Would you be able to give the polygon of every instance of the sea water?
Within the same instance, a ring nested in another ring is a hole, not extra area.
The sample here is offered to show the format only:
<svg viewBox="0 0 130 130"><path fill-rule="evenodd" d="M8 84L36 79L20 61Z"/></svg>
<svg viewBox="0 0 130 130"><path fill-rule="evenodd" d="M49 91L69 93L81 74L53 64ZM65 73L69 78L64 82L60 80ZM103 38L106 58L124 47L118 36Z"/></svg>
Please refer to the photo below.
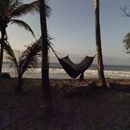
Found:
<svg viewBox="0 0 130 130"><path fill-rule="evenodd" d="M105 76L106 78L121 79L130 79L130 66L113 65L105 65L104 70ZM55 63L51 63L49 69L49 77L52 79L71 79L60 65L61 64ZM41 77L41 65L40 65L34 70L24 72L26 73L22 76L25 78L36 78L40 79ZM98 71L96 67L96 65L92 65L89 69L85 71L84 76L86 79L89 78L98 78ZM12 78L13 77L17 77L17 74L14 68L10 67L10 63L4 63L3 66L3 72L9 72Z"/></svg>

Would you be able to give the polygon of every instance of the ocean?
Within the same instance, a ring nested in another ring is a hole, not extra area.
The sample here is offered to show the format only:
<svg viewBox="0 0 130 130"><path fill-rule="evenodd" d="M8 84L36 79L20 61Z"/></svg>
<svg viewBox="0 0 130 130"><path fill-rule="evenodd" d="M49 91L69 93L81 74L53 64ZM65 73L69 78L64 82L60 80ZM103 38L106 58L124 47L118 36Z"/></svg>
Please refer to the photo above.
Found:
<svg viewBox="0 0 130 130"><path fill-rule="evenodd" d="M104 69L105 71L104 70L105 76L106 78L121 79L130 79L130 66L113 65L105 65ZM49 75L50 79L71 79L66 73L60 65L59 63L50 63L49 71ZM34 70L29 71L25 72L26 73L22 76L25 78L33 78L40 79L41 77L41 66L39 63L39 66ZM91 78L98 78L98 72L97 70L96 65L91 65L91 67L87 70L85 71L84 76L86 79ZM13 77L17 77L17 73L16 73L14 68L12 68L10 63L8 62L4 62L3 67L3 72L9 72L12 78Z"/></svg>

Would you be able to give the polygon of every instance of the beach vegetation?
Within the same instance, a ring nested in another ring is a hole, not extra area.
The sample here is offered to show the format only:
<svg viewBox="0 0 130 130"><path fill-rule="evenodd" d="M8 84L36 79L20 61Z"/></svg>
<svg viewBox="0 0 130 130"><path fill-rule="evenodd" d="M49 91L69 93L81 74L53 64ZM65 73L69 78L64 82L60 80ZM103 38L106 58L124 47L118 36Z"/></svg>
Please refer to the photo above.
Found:
<svg viewBox="0 0 130 130"><path fill-rule="evenodd" d="M130 54L130 32L126 34L123 40L124 46L128 54L129 52ZM122 15L126 17L130 17L130 12L129 12L127 7L122 8L121 6L120 8L122 12Z"/></svg>
<svg viewBox="0 0 130 130"><path fill-rule="evenodd" d="M30 12L37 11L39 10L39 1L36 1L29 4L25 4L21 1L23 0L1 0L0 5L0 26L1 38L0 43L1 47L0 52L0 74L2 71L3 55L4 47L4 43L6 43L8 38L7 35L6 27L7 28L10 22L10 24L17 24L19 26L24 28L25 30L30 31L33 36L34 37L35 37L34 33L30 26L25 22L23 20L17 19L15 18L19 18L19 17L24 15Z"/></svg>
<svg viewBox="0 0 130 130"><path fill-rule="evenodd" d="M124 46L128 54L129 52L130 54L130 33L127 33L123 40Z"/></svg>
<svg viewBox="0 0 130 130"><path fill-rule="evenodd" d="M20 93L24 90L22 89L23 81L23 75L26 71L34 69L37 67L39 59L38 58L39 54L40 56L41 46L41 41L40 39L38 40L27 47L25 51L22 52L20 58L19 56L18 61L13 50L9 44L5 44L4 46L4 50L5 48L7 55L8 53L7 59L11 61L12 61L13 65L11 66L14 67L14 70L15 68L17 75L18 73L17 84L15 88L16 92Z"/></svg>
<svg viewBox="0 0 130 130"><path fill-rule="evenodd" d="M27 69L35 68L36 64L37 64L37 60L35 56L38 54L40 49L42 50L42 82L44 97L45 100L50 103L51 99L51 97L49 85L49 74L48 51L48 38L47 29L46 16L47 18L50 14L50 7L46 4L44 0L39 1L35 1L29 4L25 4L20 0L8 0L5 2L4 0L0 3L2 3L0 6L0 20L1 42L0 67L0 73L2 69L3 54L3 50L6 49L6 51L9 55L9 57L8 58L14 62L18 75L18 81L16 86L16 90L18 91L22 91L22 77L24 73ZM40 11L41 32L42 46L39 48L36 47L38 41L32 45L27 47L27 49L23 52L19 58L19 60L18 62L13 51L7 40L7 35L6 28L7 28L9 23L14 24L14 23L20 26L25 28L26 30L31 32L35 39L35 36L31 28L28 24L23 21L19 19L15 19L26 14L29 12L33 12L35 11ZM39 49L38 51L36 50Z"/></svg>

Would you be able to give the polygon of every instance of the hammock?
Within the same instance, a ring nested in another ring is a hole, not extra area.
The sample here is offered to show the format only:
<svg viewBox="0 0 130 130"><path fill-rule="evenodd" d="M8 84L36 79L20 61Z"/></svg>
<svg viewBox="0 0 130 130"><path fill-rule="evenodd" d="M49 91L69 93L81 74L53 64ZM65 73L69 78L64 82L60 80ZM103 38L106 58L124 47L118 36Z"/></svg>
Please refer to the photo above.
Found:
<svg viewBox="0 0 130 130"><path fill-rule="evenodd" d="M70 77L75 78L79 76L79 75L84 73L90 66L92 63L95 56L92 57L86 56L80 63L76 64L73 63L68 56L61 58L58 57L58 56L52 47L50 46L52 50L56 56L63 68Z"/></svg>
<svg viewBox="0 0 130 130"><path fill-rule="evenodd" d="M94 58L95 57L91 57L87 56L78 64L74 64L67 55L66 57L60 58L58 58L59 61L62 66L67 73L70 77L75 78L79 76L81 74L85 72L85 70L89 68L92 63L92 62Z"/></svg>

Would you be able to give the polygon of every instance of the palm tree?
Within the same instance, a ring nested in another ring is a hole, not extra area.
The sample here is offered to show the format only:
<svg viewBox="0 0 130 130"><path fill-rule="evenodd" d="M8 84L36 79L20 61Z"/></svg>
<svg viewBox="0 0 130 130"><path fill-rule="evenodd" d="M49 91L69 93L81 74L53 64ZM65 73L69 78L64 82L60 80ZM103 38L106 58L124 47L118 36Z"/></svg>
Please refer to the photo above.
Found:
<svg viewBox="0 0 130 130"><path fill-rule="evenodd" d="M95 18L95 27L96 37L96 41L97 55L97 64L98 70L99 78L101 81L101 85L105 87L106 87L106 83L104 75L104 69L103 60L102 53L101 40L100 25L100 20L99 5L99 0L94 0L94 4Z"/></svg>
<svg viewBox="0 0 130 130"><path fill-rule="evenodd" d="M48 107L52 105L52 101L50 89L49 78L49 70L48 55L48 51L49 47L48 44L49 46L48 41L47 26L46 15L47 17L46 9L46 5L45 0L40 0L40 17L41 29L42 45L42 84L44 97L45 103ZM48 5L48 9L50 9L49 7Z"/></svg>
<svg viewBox="0 0 130 130"><path fill-rule="evenodd" d="M36 1L29 4L24 4L20 1L22 0L1 0L0 5L0 29L1 35L0 42L1 46L0 55L0 74L2 71L2 67L3 57L3 53L4 43L7 42L7 35L6 28L8 27L9 23L14 24L16 24L20 26L25 28L26 30L31 32L34 37L35 37L33 32L31 28L28 24L21 20L15 18L18 17L19 17L26 14L26 13L34 11L38 11L39 7L39 1Z"/></svg>
<svg viewBox="0 0 130 130"><path fill-rule="evenodd" d="M33 68L35 69L36 68L38 64L38 59L39 61L38 56L40 55L41 49L41 41L39 38L39 40L33 43L27 47L27 49L23 52L22 53L20 57L19 56L19 61L17 61L15 54L13 50L9 44L4 44L4 50L5 48L7 55L8 53L7 59L11 61L13 64L12 66L14 67L18 75L17 84L15 90L17 91L15 92L22 93L23 91L22 87L23 83L23 78L22 78L24 73L28 70L32 69Z"/></svg>

